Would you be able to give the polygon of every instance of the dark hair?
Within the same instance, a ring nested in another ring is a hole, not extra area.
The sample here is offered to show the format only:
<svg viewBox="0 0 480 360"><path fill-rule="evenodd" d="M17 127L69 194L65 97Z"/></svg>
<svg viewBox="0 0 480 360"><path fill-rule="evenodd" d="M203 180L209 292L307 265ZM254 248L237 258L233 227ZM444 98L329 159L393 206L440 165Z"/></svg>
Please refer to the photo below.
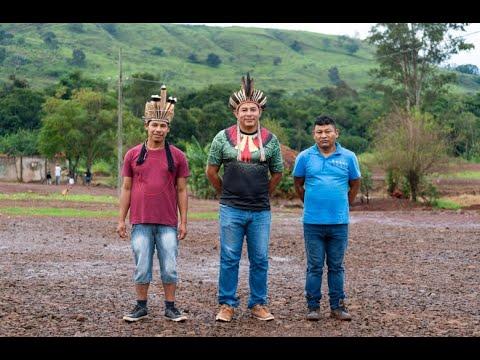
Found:
<svg viewBox="0 0 480 360"><path fill-rule="evenodd" d="M168 165L168 170L169 172L173 172L175 170L175 166L169 143L167 142L169 141L165 141L165 147ZM147 142L146 140L143 145L139 155L136 162L137 165L142 165L144 162L146 158L148 152L146 144Z"/></svg>
<svg viewBox="0 0 480 360"><path fill-rule="evenodd" d="M325 115L323 115L317 117L314 124L314 128L317 125L321 126L328 125L332 125L336 130L336 125L335 120Z"/></svg>

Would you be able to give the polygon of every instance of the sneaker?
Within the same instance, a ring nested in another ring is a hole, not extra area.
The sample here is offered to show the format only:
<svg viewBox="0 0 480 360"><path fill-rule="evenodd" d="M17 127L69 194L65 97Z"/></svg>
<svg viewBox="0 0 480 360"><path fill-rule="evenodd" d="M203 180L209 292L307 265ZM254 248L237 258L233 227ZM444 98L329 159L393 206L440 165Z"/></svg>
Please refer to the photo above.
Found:
<svg viewBox="0 0 480 360"><path fill-rule="evenodd" d="M146 307L143 307L137 304L131 313L127 314L123 316L123 320L124 320L128 322L135 322L147 317L148 312Z"/></svg>
<svg viewBox="0 0 480 360"><path fill-rule="evenodd" d="M226 304L222 304L218 313L217 314L215 319L216 321L229 322L232 320L234 313L234 308Z"/></svg>
<svg viewBox="0 0 480 360"><path fill-rule="evenodd" d="M320 319L320 315L319 308L310 308L309 307L308 312L306 316L306 319L310 321L317 321Z"/></svg>
<svg viewBox="0 0 480 360"><path fill-rule="evenodd" d="M251 312L254 317L260 320L265 321L269 321L274 319L274 316L270 313L268 309L265 305L258 304L253 307L252 306Z"/></svg>
<svg viewBox="0 0 480 360"><path fill-rule="evenodd" d="M341 299L339 303L340 304L339 308L332 310L331 311L331 317L335 318L339 320L347 321L351 321L352 319L351 315L348 312L348 310L343 299Z"/></svg>
<svg viewBox="0 0 480 360"><path fill-rule="evenodd" d="M187 316L181 313L178 309L174 307L175 308L167 308L165 311L165 317L166 317L171 320L177 322L182 322L186 320L187 318Z"/></svg>

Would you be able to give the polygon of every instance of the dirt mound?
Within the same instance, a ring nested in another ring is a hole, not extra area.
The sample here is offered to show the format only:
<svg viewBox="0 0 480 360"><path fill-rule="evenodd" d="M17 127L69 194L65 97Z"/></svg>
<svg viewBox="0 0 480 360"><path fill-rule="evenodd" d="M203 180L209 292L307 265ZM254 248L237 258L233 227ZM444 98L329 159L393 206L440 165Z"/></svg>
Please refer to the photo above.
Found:
<svg viewBox="0 0 480 360"><path fill-rule="evenodd" d="M285 145L281 144L280 144L282 156L283 158L285 168L289 170L292 170L295 162L296 157L298 154L298 152L292 149Z"/></svg>

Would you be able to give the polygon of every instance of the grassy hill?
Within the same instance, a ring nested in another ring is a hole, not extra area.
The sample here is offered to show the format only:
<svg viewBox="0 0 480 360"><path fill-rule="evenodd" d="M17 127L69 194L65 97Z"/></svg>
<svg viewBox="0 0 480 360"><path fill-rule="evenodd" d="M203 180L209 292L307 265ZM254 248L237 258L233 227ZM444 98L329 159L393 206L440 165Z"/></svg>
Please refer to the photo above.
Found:
<svg viewBox="0 0 480 360"><path fill-rule="evenodd" d="M355 39L300 31L234 27L229 28L168 24L91 24L54 24L37 23L33 24L0 24L0 31L4 35L0 40L0 80L4 80L14 73L21 78L26 78L33 88L41 88L56 82L65 73L75 69L82 69L88 76L106 80L113 88L118 77L118 49L122 47L123 72L127 82L135 72L150 72L172 87L201 88L213 83L239 83L239 78L248 71L252 73L261 89L283 88L290 92L301 89L316 89L330 84L328 77L328 69L334 66L338 68L341 78L354 88L361 89L370 80L367 71L374 66L373 49L370 45ZM467 79L454 88L459 91L480 91L480 83ZM85 55L85 65L79 66L71 64L73 49L81 50ZM213 67L206 64L207 56L212 53L221 59L220 65ZM348 44L357 43L360 47L353 55L348 52ZM199 63L191 62L195 56ZM1 58L2 47L4 54L3 62Z"/></svg>

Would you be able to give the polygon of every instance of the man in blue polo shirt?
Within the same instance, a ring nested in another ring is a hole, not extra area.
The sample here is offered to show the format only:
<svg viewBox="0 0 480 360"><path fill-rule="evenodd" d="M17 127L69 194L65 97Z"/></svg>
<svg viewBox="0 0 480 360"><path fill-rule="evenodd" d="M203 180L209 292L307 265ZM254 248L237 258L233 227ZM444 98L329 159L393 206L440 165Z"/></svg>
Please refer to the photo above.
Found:
<svg viewBox="0 0 480 360"><path fill-rule="evenodd" d="M296 159L293 173L296 192L304 204L304 212L303 216L305 245L307 262L305 293L308 308L307 319L315 321L320 319L319 306L321 298L321 291L323 267L326 258L328 273L329 299L331 311L331 317L341 320L351 321L351 317L346 307L344 300L346 296L344 290L344 269L343 262L348 240L349 204L352 204L359 190L361 175L357 158L353 152L342 147L336 141L339 135L335 121L327 116L321 116L316 119L313 131L313 137L316 144L300 153Z"/></svg>

